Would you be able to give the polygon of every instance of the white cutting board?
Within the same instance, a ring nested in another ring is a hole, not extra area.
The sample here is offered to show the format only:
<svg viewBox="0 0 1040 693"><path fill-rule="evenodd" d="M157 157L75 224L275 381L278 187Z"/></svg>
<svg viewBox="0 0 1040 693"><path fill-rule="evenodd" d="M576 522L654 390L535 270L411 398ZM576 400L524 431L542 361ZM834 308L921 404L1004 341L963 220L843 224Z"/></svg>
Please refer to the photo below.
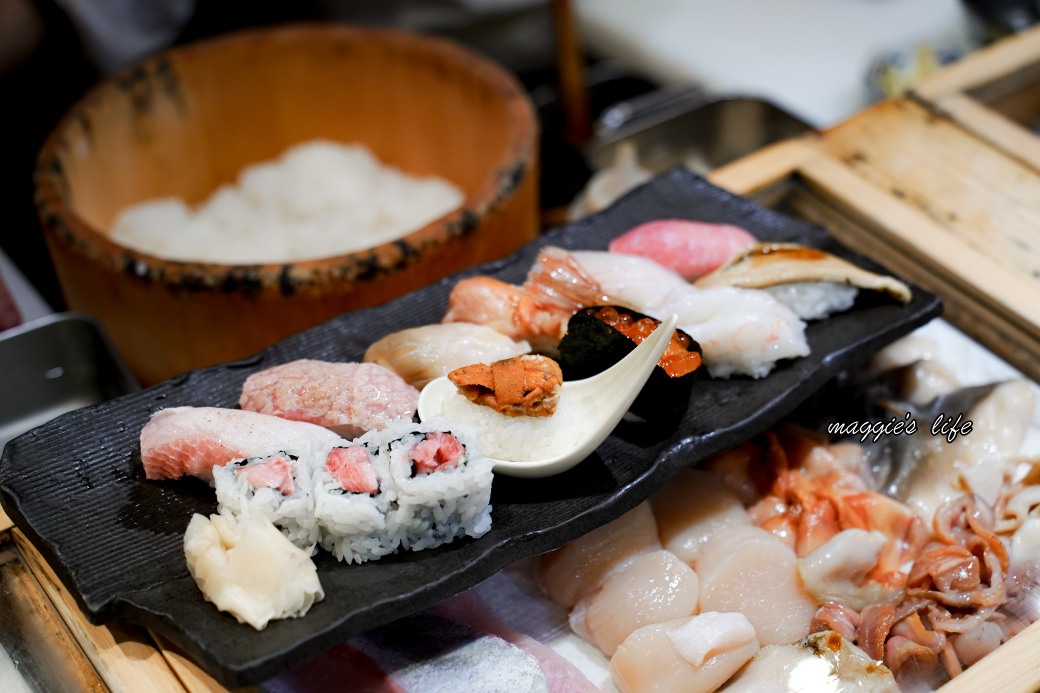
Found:
<svg viewBox="0 0 1040 693"><path fill-rule="evenodd" d="M845 119L871 102L866 78L873 60L887 51L911 51L922 43L936 48L965 47L975 44L975 26L959 0L577 0L574 5L584 43L598 56L618 58L635 72L664 83L688 83L702 86L713 94L764 97L822 130Z"/></svg>

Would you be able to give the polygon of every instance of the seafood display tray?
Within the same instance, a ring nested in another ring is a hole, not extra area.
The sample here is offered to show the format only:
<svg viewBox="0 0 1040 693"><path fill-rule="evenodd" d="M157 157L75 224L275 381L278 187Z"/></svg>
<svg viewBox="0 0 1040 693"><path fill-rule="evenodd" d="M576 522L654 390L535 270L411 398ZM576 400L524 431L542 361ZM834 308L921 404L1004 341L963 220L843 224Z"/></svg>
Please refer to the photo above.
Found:
<svg viewBox="0 0 1040 693"><path fill-rule="evenodd" d="M326 597L303 618L277 621L258 633L208 604L187 571L182 550L183 533L193 513L215 513L213 489L198 480L147 481L141 468L138 438L141 428L158 408L186 405L236 406L243 381L253 372L294 359L360 360L368 345L391 331L441 321L451 287L463 276L485 274L519 284L543 245L603 250L612 239L640 222L669 217L738 224L764 240L798 242L828 250L874 270L882 269L842 247L824 229L765 208L727 192L684 170L674 170L635 190L606 211L552 231L503 260L465 271L379 307L348 313L278 343L249 359L185 373L145 390L64 415L11 441L0 460L0 502L94 622L128 620L160 633L226 686L250 685L277 674L359 633L426 607L463 590L516 561L556 548L636 506L683 468L734 445L776 423L836 375L941 313L941 300L916 286L912 302L900 306L883 297L863 296L851 310L807 327L810 356L782 363L764 379L707 380L695 387L680 421L623 422L594 454L566 474L547 480L496 477L491 495L493 528L479 540L464 539L434 550L397 555L360 565L342 565L323 553L315 558Z"/></svg>

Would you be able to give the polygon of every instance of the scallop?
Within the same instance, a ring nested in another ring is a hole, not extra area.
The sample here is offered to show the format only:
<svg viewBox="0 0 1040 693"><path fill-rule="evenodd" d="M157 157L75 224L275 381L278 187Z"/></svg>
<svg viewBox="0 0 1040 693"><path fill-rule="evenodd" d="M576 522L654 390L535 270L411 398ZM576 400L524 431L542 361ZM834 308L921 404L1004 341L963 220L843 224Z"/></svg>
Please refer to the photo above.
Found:
<svg viewBox="0 0 1040 693"><path fill-rule="evenodd" d="M765 530L754 526L737 526L724 529L717 533L705 544L695 566L700 580L700 606L703 611L736 612L743 613L754 626L759 640L763 645L793 643L806 636L817 609L817 602L803 587L797 567L798 562L794 551L780 540Z"/></svg>
<svg viewBox="0 0 1040 693"><path fill-rule="evenodd" d="M740 613L716 613L712 612L660 624L654 624L638 629L623 642L609 662L613 678L622 693L640 693L652 691L680 691L684 693L708 693L715 690L733 676L759 649L754 626Z"/></svg>
<svg viewBox="0 0 1040 693"><path fill-rule="evenodd" d="M571 626L577 633L596 646L607 656L611 656L626 637L642 626L669 621L693 615L696 611L698 602L699 580L694 570L669 551L659 550L636 557L629 564L606 580L601 588L578 603L570 615Z"/></svg>
<svg viewBox="0 0 1040 693"><path fill-rule="evenodd" d="M558 549L540 557L538 569L538 582L548 597L558 604L569 609L580 600L600 587L611 573L623 567L638 555L660 549L656 523L648 501L644 502L610 523L599 527Z"/></svg>
<svg viewBox="0 0 1040 693"><path fill-rule="evenodd" d="M678 473L671 481L652 496L650 502L656 519L662 546L684 561L692 563L697 560L702 546L711 536L726 527L751 524L750 518L739 498L718 476L703 470L688 468Z"/></svg>
<svg viewBox="0 0 1040 693"><path fill-rule="evenodd" d="M829 693L896 693L900 690L891 671L871 658L859 648L834 631L822 631L808 636L798 644L763 647L726 687L726 693L760 693L764 691L825 691Z"/></svg>

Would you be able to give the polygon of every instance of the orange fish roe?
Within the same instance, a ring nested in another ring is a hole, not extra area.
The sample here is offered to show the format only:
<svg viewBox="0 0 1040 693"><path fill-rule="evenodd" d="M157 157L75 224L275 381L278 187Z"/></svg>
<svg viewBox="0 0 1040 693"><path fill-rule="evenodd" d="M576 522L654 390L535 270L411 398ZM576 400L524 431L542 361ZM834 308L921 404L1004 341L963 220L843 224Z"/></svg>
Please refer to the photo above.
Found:
<svg viewBox="0 0 1040 693"><path fill-rule="evenodd" d="M670 378L680 377L696 371L701 365L702 361L700 353L688 350L693 340L686 334L676 329L658 364ZM648 317L636 318L632 315L609 306L596 309L594 314L599 320L612 327L638 345L657 329L661 321Z"/></svg>

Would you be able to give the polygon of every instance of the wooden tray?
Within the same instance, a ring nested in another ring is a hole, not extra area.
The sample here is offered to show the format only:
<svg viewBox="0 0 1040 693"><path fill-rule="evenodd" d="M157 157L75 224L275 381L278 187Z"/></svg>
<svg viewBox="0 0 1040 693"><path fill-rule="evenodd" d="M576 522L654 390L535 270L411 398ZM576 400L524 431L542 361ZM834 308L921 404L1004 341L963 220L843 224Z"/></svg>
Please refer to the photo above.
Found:
<svg viewBox="0 0 1040 693"><path fill-rule="evenodd" d="M912 88L910 96L934 112L954 123L981 140L1040 172L1040 136L1036 133L1040 122L1040 90L1036 86L1040 78L1040 25L1025 32L1007 38L975 52L931 76Z"/></svg>

